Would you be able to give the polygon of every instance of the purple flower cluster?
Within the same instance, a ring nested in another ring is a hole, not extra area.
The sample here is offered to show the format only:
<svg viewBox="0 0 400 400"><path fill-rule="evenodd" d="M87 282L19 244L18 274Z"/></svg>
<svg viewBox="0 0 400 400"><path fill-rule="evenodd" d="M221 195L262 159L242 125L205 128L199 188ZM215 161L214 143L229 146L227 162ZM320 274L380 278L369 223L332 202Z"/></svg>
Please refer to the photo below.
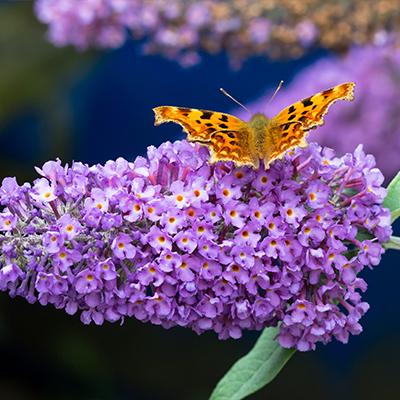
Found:
<svg viewBox="0 0 400 400"><path fill-rule="evenodd" d="M400 107L400 96L398 88L400 84L400 51L395 51L389 46L367 46L363 48L352 48L344 58L331 56L320 59L297 73L292 82L285 83L268 108L268 115L274 116L289 105L304 98L341 83L351 81L356 82L355 95L357 101L350 103L339 102L329 109L329 114L326 118L328 123L314 131L310 131L309 138L316 141L322 146L333 148L339 154L350 152L360 143L364 143L365 151L374 155L388 183L400 169L400 115L398 111ZM253 112L259 112L264 109L276 88L273 88L252 103L245 105ZM249 115L241 108L233 111L238 117L247 120Z"/></svg>
<svg viewBox="0 0 400 400"><path fill-rule="evenodd" d="M368 308L357 290L365 291L367 285L357 274L366 266L378 265L383 252L382 243L387 241L391 233L390 212L380 206L387 191L381 187L383 177L372 156L364 154L361 145L352 153L336 159L333 151L313 144L306 150L298 149L285 156L284 162L276 161L269 170L236 169L229 163L216 166L208 166L209 149L181 141L148 148L148 160L139 156L132 164L122 158L91 167L78 162L63 167L60 160L47 162L38 172L42 177L32 184L18 185L15 178L4 178L0 191L0 201L4 208L0 214L0 289L9 291L10 296L21 295L32 303L38 300L43 305L50 303L72 315L81 309L81 322L102 324L105 319L112 322L133 316L144 322L149 321L167 328L177 325L188 327L199 333L213 329L221 339L240 337L243 329L261 329L281 323L279 340L282 346L293 347L303 351L314 349L316 341L327 343L333 336L346 343L349 333L358 334L362 329L358 321Z"/></svg>
<svg viewBox="0 0 400 400"><path fill-rule="evenodd" d="M317 0L309 0L306 6L292 0L260 0L255 4L250 5L244 0L225 2L217 0L192 1L176 0L36 0L35 11L40 21L49 25L48 35L51 42L57 46L73 45L80 50L84 50L91 46L102 48L116 48L121 46L128 37L128 31L134 39L147 38L142 51L147 54L161 54L168 58L176 60L185 67L189 67L200 62L199 50L214 54L225 50L230 56L232 67L239 68L242 61L254 55L262 55L274 58L297 58L306 52L312 45L345 52L351 43L363 44L372 42L380 44L393 32L398 32L398 26L392 22L400 14L397 5L383 0L376 0L366 7L361 3L351 3L335 0L329 8ZM337 19L340 15L341 29L337 30Z"/></svg>

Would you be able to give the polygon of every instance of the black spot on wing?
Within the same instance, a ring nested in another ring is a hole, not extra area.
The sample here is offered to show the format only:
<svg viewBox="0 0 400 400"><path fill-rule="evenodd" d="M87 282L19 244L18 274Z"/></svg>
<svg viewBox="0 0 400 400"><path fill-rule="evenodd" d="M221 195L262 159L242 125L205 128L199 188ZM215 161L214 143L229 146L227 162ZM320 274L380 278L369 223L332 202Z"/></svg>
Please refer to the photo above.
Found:
<svg viewBox="0 0 400 400"><path fill-rule="evenodd" d="M331 89L324 90L322 93L323 95L327 95L333 92L333 88L329 88Z"/></svg>
<svg viewBox="0 0 400 400"><path fill-rule="evenodd" d="M178 110L182 112L189 112L187 113L191 112L191 109L187 108L179 107Z"/></svg>
<svg viewBox="0 0 400 400"><path fill-rule="evenodd" d="M214 125L211 123L208 123L204 124L208 127L210 127Z"/></svg>
<svg viewBox="0 0 400 400"><path fill-rule="evenodd" d="M188 116L190 114L188 113L183 113L182 115L184 116Z"/></svg>
<svg viewBox="0 0 400 400"><path fill-rule="evenodd" d="M296 116L297 115L293 114L287 119L290 121L296 118Z"/></svg>
<svg viewBox="0 0 400 400"><path fill-rule="evenodd" d="M312 108L313 111L317 106L318 105L314 105Z"/></svg>
<svg viewBox="0 0 400 400"><path fill-rule="evenodd" d="M222 129L226 129L229 127L227 125L222 123L223 124L219 124L219 127Z"/></svg>
<svg viewBox="0 0 400 400"><path fill-rule="evenodd" d="M213 114L214 113L210 112L202 111L203 115L200 116L200 119L210 119Z"/></svg>
<svg viewBox="0 0 400 400"><path fill-rule="evenodd" d="M235 138L235 135L231 132L229 132L228 135L230 138Z"/></svg>
<svg viewBox="0 0 400 400"><path fill-rule="evenodd" d="M213 133L214 131L215 133L215 129L213 128L209 128L205 130L204 133L209 134Z"/></svg>
<svg viewBox="0 0 400 400"><path fill-rule="evenodd" d="M202 121L196 120L196 121L199 125L201 122Z"/></svg>
<svg viewBox="0 0 400 400"><path fill-rule="evenodd" d="M287 124L283 125L283 129L282 127L283 131L287 130L290 126L292 124Z"/></svg>
<svg viewBox="0 0 400 400"><path fill-rule="evenodd" d="M221 121L224 122L228 122L228 117L226 115L222 115L222 117L218 119Z"/></svg>
<svg viewBox="0 0 400 400"><path fill-rule="evenodd" d="M311 97L307 97L309 98L304 99L301 101L304 106L304 107L308 107L314 104L313 103L311 100Z"/></svg>
<svg viewBox="0 0 400 400"><path fill-rule="evenodd" d="M289 108L288 112L289 114L293 113L296 109L293 105Z"/></svg>
<svg viewBox="0 0 400 400"><path fill-rule="evenodd" d="M302 115L306 115L308 113L307 109L306 111L304 111L303 110Z"/></svg>
<svg viewBox="0 0 400 400"><path fill-rule="evenodd" d="M233 140L229 142L232 146L233 146L237 145L237 142Z"/></svg>

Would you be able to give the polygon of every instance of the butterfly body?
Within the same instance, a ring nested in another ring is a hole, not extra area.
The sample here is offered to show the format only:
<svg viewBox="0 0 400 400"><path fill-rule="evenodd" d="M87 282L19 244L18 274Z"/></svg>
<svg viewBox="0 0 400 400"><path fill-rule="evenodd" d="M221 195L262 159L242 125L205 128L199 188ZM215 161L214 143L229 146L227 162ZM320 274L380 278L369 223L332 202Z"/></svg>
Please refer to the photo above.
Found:
<svg viewBox="0 0 400 400"><path fill-rule="evenodd" d="M329 106L339 99L354 100L353 90L355 83L350 82L339 85L304 99L286 108L270 120L264 113L254 114L249 122L247 122L228 114L204 110L167 106L158 107L153 109L155 113L155 125L171 121L181 125L188 135L186 140L208 146L212 152L208 164L214 164L219 161L227 162L232 160L236 167L240 168L245 165L258 170L262 159L266 170L275 159L282 159L286 152L297 147L303 148L308 147L305 137L308 131L324 124L323 116L327 113Z"/></svg>

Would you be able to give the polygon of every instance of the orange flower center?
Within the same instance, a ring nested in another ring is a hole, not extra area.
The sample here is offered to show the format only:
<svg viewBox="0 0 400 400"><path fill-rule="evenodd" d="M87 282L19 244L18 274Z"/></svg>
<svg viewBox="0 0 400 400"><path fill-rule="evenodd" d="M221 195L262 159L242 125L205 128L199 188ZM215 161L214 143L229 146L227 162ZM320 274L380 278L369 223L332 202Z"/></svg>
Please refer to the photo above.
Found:
<svg viewBox="0 0 400 400"><path fill-rule="evenodd" d="M242 172L238 171L235 175L237 179L242 179L244 175Z"/></svg>

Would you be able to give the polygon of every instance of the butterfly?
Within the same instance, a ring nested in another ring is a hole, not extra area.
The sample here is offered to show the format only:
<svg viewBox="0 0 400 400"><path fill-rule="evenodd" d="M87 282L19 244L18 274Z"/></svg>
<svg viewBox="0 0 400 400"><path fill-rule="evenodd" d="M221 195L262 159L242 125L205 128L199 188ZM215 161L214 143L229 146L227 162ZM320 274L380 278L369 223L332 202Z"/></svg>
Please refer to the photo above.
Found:
<svg viewBox="0 0 400 400"><path fill-rule="evenodd" d="M211 111L181 107L163 106L154 108L155 118L155 126L170 121L181 125L187 134L187 141L209 146L211 153L208 163L212 165L220 161L224 162L233 161L236 168L240 168L246 165L258 170L260 166L260 160L263 160L265 169L269 169L270 164L277 159L282 160L286 152L297 147L304 148L308 147L306 136L309 130L324 124L323 116L328 112L328 108L339 99L354 101L354 82L348 82L323 91L292 104L270 119L263 113L255 113L249 122L244 121L232 115Z"/></svg>

